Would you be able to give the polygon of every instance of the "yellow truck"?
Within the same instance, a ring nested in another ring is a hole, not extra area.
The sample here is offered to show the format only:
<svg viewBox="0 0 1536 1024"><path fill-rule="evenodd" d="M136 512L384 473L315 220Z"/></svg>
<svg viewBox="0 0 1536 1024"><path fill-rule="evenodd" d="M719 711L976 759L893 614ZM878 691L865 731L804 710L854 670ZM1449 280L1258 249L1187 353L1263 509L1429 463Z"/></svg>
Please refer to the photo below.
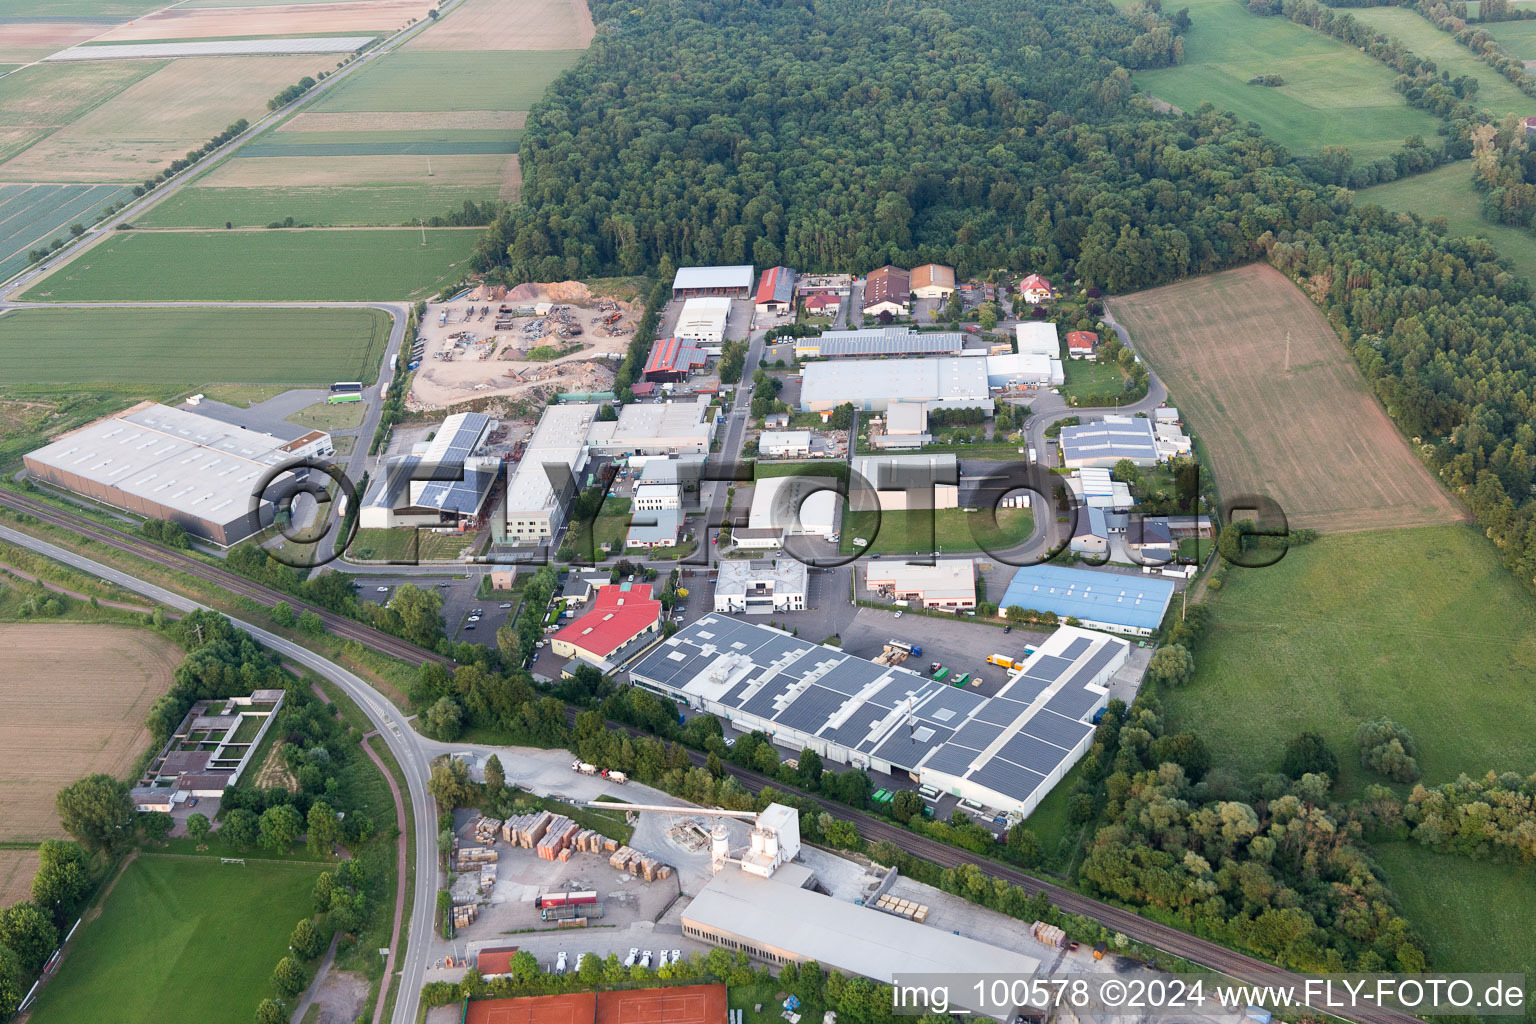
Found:
<svg viewBox="0 0 1536 1024"><path fill-rule="evenodd" d="M988 663L1011 670L1018 667L1011 658L1000 654L992 654L987 658Z"/></svg>

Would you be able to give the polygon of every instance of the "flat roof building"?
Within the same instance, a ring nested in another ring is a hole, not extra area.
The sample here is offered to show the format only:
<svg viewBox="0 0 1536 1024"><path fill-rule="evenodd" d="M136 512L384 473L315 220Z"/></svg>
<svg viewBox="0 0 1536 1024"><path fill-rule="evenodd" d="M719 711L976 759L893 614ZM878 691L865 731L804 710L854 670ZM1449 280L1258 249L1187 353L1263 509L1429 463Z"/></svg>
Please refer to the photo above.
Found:
<svg viewBox="0 0 1536 1024"><path fill-rule="evenodd" d="M850 274L825 274L821 275L799 275L796 282L796 290L800 296L805 297L817 294L832 294L846 297L850 294L854 277Z"/></svg>
<svg viewBox="0 0 1536 1024"><path fill-rule="evenodd" d="M893 315L906 315L910 310L911 277L909 271L891 265L887 265L869 273L866 279L862 310L864 315L877 316L884 311Z"/></svg>
<svg viewBox="0 0 1536 1024"><path fill-rule="evenodd" d="M1161 460L1151 420L1143 417L1108 416L1096 421L1062 427L1059 440L1064 465L1068 468L1111 467L1125 458L1138 466L1154 466Z"/></svg>
<svg viewBox="0 0 1536 1024"><path fill-rule="evenodd" d="M626 404L619 411L617 420L593 422L587 434L592 454L609 456L626 455L704 454L708 453L715 427L714 416L707 396L700 395L691 400L657 403L651 402Z"/></svg>
<svg viewBox="0 0 1536 1024"><path fill-rule="evenodd" d="M928 454L866 456L854 458L852 467L876 493L881 511L888 512L930 508L937 509L951 509L959 506L959 463L955 454ZM850 490L850 505L857 511L871 510L866 501L867 490Z"/></svg>
<svg viewBox="0 0 1536 1024"><path fill-rule="evenodd" d="M360 507L358 525L366 530L407 526L454 525L477 518L496 481L500 478L501 460L496 456L478 457L474 456L497 421L481 413L462 413L447 417L430 441L416 446L410 455L390 459L382 472L371 483Z"/></svg>
<svg viewBox="0 0 1536 1024"><path fill-rule="evenodd" d="M794 340L796 356L801 359L929 355L959 355L964 345L964 335L958 332L918 332L903 326L823 332L820 336L809 336Z"/></svg>
<svg viewBox="0 0 1536 1024"><path fill-rule="evenodd" d="M279 468L306 458L332 454L334 449L328 432L295 430L292 437L277 437L184 410L146 402L73 431L24 456L24 464L31 478L139 515L178 523L192 535L230 547L271 524L276 510L272 498L296 482L291 474L279 474Z"/></svg>
<svg viewBox="0 0 1536 1024"><path fill-rule="evenodd" d="M749 265L689 267L677 269L671 293L674 298L686 298L698 296L724 296L745 298L750 295L753 282L753 267Z"/></svg>
<svg viewBox="0 0 1536 1024"><path fill-rule="evenodd" d="M911 292L921 299L946 299L955 291L956 283L955 271L952 267L935 264L925 264L911 270L910 284Z"/></svg>
<svg viewBox="0 0 1536 1024"><path fill-rule="evenodd" d="M770 561L757 561L737 559L721 559L714 594L714 608L716 612L731 614L764 614L805 609L808 586L808 569L804 563L795 558L777 558Z"/></svg>
<svg viewBox="0 0 1536 1024"><path fill-rule="evenodd" d="M811 363L804 368L800 402L802 411L826 411L848 401L859 411L883 411L898 403L923 403L930 412L937 408L974 408L991 410L992 401L988 387L986 360L971 358L940 358L879 360L855 359Z"/></svg>
<svg viewBox="0 0 1536 1024"><path fill-rule="evenodd" d="M636 508L632 513L625 543L627 547L650 548L675 546L684 520L684 512L679 508L642 509Z"/></svg>
<svg viewBox="0 0 1536 1024"><path fill-rule="evenodd" d="M1056 324L1042 321L1024 321L1017 324L1015 328L1017 353L1043 355L1059 359L1061 355L1060 343Z"/></svg>
<svg viewBox="0 0 1536 1024"><path fill-rule="evenodd" d="M722 297L705 297L686 300L674 329L678 338L697 343L701 348L718 349L722 347L732 300Z"/></svg>
<svg viewBox="0 0 1536 1024"><path fill-rule="evenodd" d="M662 602L653 598L650 584L625 584L607 585L598 589L592 610L574 620L550 637L552 652L563 658L579 657L602 666L623 648L650 633L660 633Z"/></svg>
<svg viewBox="0 0 1536 1024"><path fill-rule="evenodd" d="M774 476L758 478L755 482L748 524L748 530L777 530L781 534L804 534L829 538L835 531L841 496L835 489L837 482L829 477L799 476Z"/></svg>
<svg viewBox="0 0 1536 1024"><path fill-rule="evenodd" d="M755 296L755 311L763 313L781 314L793 309L796 278L795 271L787 267L777 266L765 270L759 280Z"/></svg>
<svg viewBox="0 0 1536 1024"><path fill-rule="evenodd" d="M805 457L809 455L811 448L811 431L763 431L759 437L758 450L761 456L769 458L784 458Z"/></svg>
<svg viewBox="0 0 1536 1024"><path fill-rule="evenodd" d="M1092 570L1053 565L1033 565L1019 568L999 603L1001 609L1016 606L1028 610L1055 613L1062 621L1071 616L1089 627L1140 636L1148 636L1159 627L1175 590L1173 582L1152 576Z"/></svg>
<svg viewBox="0 0 1536 1024"><path fill-rule="evenodd" d="M1060 358L1031 352L1021 352L986 356L987 379L990 386L1001 387L1040 385L1058 386L1064 383L1064 369Z"/></svg>
<svg viewBox="0 0 1536 1024"><path fill-rule="evenodd" d="M972 558L942 558L929 565L903 563L899 560L865 561L866 587L870 590L880 592L889 599L910 602L921 608L935 608L949 610L973 609L976 604L975 564Z"/></svg>
<svg viewBox="0 0 1536 1024"><path fill-rule="evenodd" d="M576 476L585 466L588 458L587 439L600 406L593 404L547 406L508 483L506 501L507 540L512 543L536 544L553 536L562 523L567 504L576 491Z"/></svg>
<svg viewBox="0 0 1536 1024"><path fill-rule="evenodd" d="M797 638L778 629L710 613L663 642L631 669L632 681L722 718L741 731L763 730L779 745L795 751L808 746L826 759L896 776L915 775L923 783L1001 811L1026 816L1087 750L1093 735L1092 715L1108 702L1107 682L1129 660L1129 642L1085 629L1064 626L1040 645L993 698L935 681L900 665L882 665Z"/></svg>

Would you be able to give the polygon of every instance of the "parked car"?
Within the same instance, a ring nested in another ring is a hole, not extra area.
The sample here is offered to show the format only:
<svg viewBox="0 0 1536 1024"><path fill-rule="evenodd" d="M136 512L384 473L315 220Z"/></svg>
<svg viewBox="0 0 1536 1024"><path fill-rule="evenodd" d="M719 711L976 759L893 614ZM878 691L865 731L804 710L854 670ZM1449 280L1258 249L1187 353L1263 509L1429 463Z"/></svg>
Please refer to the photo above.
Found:
<svg viewBox="0 0 1536 1024"><path fill-rule="evenodd" d="M653 957L651 951L648 950L643 953L639 964L643 967L649 968L651 965Z"/></svg>
<svg viewBox="0 0 1536 1024"><path fill-rule="evenodd" d="M567 965L567 955L565 951L560 951L557 956L555 967L555 973L560 974L565 973Z"/></svg>
<svg viewBox="0 0 1536 1024"><path fill-rule="evenodd" d="M633 967L637 960L640 952L638 947L632 947L624 961L625 967Z"/></svg>
<svg viewBox="0 0 1536 1024"><path fill-rule="evenodd" d="M376 591L382 593L386 593L391 589L387 586L378 586Z"/></svg>
<svg viewBox="0 0 1536 1024"><path fill-rule="evenodd" d="M503 603L498 606L502 610L507 610L513 607L511 603Z"/></svg>
<svg viewBox="0 0 1536 1024"><path fill-rule="evenodd" d="M464 631L471 631L477 628L473 622L469 622L463 627Z"/></svg>

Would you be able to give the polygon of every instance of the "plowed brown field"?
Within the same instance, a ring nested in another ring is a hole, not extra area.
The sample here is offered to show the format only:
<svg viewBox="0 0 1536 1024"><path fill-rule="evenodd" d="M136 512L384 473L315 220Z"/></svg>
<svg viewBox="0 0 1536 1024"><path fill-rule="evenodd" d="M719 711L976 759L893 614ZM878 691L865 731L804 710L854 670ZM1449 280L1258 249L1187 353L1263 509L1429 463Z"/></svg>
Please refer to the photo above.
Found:
<svg viewBox="0 0 1536 1024"><path fill-rule="evenodd" d="M1463 520L1464 514L1426 469L1374 397L1341 342L1314 305L1284 276L1267 265L1252 265L1110 300L1113 315L1130 331L1132 343L1166 384L1187 425L1205 444L1223 501L1240 494L1265 494L1280 504L1291 526L1336 532L1441 524Z"/></svg>

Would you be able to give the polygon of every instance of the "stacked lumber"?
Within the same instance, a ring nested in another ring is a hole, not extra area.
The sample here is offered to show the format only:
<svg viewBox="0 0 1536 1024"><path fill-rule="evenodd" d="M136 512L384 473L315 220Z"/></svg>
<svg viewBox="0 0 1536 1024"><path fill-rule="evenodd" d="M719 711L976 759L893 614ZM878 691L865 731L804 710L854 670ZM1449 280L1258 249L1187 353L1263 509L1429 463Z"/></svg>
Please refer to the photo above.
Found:
<svg viewBox="0 0 1536 1024"><path fill-rule="evenodd" d="M1040 921L1035 921L1031 926L1031 935L1039 941L1048 946L1057 947L1065 946L1067 939L1064 930L1059 927L1046 924Z"/></svg>
<svg viewBox="0 0 1536 1024"><path fill-rule="evenodd" d="M478 905L455 906L453 910L453 924L456 929L461 929L473 923L478 918Z"/></svg>
<svg viewBox="0 0 1536 1024"><path fill-rule="evenodd" d="M494 843L502 829L503 823L502 819L494 819L481 816L476 822L474 828L475 837L477 841L487 845Z"/></svg>
<svg viewBox="0 0 1536 1024"><path fill-rule="evenodd" d="M480 870L480 888L482 891L491 889L495 886L497 874L497 865L493 863L483 864Z"/></svg>
<svg viewBox="0 0 1536 1024"><path fill-rule="evenodd" d="M621 846L608 858L611 866L647 881L670 877L672 868L627 846Z"/></svg>
<svg viewBox="0 0 1536 1024"><path fill-rule="evenodd" d="M880 896L874 905L875 909L919 923L925 923L930 909L925 905L918 904L912 901L887 893Z"/></svg>
<svg viewBox="0 0 1536 1024"><path fill-rule="evenodd" d="M501 832L504 840L525 849L532 849L543 837L550 824L557 817L549 811L537 811L507 819L502 823Z"/></svg>
<svg viewBox="0 0 1536 1024"><path fill-rule="evenodd" d="M535 845L535 851L542 860L556 860L561 852L569 846L572 839L581 829L579 825L570 819L563 816L555 816L548 826L542 837Z"/></svg>
<svg viewBox="0 0 1536 1024"><path fill-rule="evenodd" d="M457 850L454 862L456 871L465 872L474 869L483 864L494 864L500 856L496 850L484 847L465 847Z"/></svg>

